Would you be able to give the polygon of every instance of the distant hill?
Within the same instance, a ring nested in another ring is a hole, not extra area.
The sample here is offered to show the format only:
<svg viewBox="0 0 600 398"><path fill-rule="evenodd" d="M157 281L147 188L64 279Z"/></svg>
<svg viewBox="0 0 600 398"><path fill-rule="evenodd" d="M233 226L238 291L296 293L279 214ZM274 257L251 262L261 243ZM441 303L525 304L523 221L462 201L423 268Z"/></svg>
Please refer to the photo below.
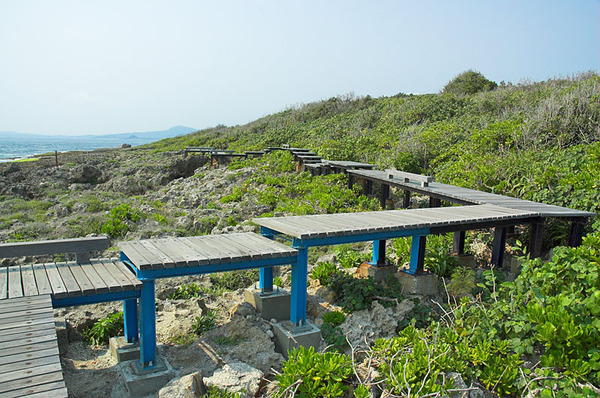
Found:
<svg viewBox="0 0 600 398"><path fill-rule="evenodd" d="M17 139L30 139L41 138L64 137L94 139L119 139L130 140L139 139L148 142L184 135L197 131L197 129L184 126L175 126L165 130L159 131L124 133L97 135L77 135L73 136L57 135L30 134L7 131L0 131L0 139L4 138Z"/></svg>

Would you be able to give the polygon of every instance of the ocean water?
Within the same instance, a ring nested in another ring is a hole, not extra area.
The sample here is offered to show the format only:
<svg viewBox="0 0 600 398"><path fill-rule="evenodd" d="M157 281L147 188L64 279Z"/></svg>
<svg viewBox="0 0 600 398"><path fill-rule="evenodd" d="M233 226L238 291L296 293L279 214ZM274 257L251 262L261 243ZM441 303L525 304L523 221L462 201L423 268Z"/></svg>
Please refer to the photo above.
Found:
<svg viewBox="0 0 600 398"><path fill-rule="evenodd" d="M4 162L12 160L25 158L54 151L63 152L79 150L84 151L92 150L100 148L116 148L125 143L135 146L148 143L153 141L140 138L133 139L113 138L73 137L53 137L49 136L40 138L30 139L4 137L0 137L0 162Z"/></svg>

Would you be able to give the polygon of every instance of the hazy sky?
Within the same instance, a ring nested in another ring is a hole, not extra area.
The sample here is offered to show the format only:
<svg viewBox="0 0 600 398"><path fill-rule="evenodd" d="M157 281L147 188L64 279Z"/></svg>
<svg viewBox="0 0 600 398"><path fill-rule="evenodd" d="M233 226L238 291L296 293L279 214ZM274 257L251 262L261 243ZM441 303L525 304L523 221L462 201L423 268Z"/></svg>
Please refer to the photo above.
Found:
<svg viewBox="0 0 600 398"><path fill-rule="evenodd" d="M0 130L47 134L90 134L161 130L180 124L200 129L220 124L239 125L299 103L306 103L348 93L374 96L439 92L450 79L466 69L476 69L492 80L518 83L526 79L537 81L600 68L600 0L389 1L369 0L240 1L70 0L0 0Z"/></svg>

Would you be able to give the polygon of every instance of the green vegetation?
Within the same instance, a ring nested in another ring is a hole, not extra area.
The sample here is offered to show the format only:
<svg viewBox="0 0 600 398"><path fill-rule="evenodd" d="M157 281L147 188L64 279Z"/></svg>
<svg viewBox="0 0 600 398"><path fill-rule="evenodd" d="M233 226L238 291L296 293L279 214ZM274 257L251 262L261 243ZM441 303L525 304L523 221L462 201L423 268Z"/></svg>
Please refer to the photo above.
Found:
<svg viewBox="0 0 600 398"><path fill-rule="evenodd" d="M216 323L216 312L212 311L207 311L206 314L202 314L200 317L196 316L192 328L193 332L197 335L201 335L211 329L215 327Z"/></svg>
<svg viewBox="0 0 600 398"><path fill-rule="evenodd" d="M234 271L210 274L209 278L215 288L229 291L233 291L248 287L257 281L259 277L259 271L255 268L250 270L246 270Z"/></svg>
<svg viewBox="0 0 600 398"><path fill-rule="evenodd" d="M107 234L111 237L116 238L125 236L125 234L134 228L136 222L142 219L146 215L134 208L129 204L123 203L114 207L110 210L110 214L107 221L101 226L101 232Z"/></svg>
<svg viewBox="0 0 600 398"><path fill-rule="evenodd" d="M124 331L124 326L123 311L114 313L105 318L99 320L92 326L83 330L82 335L86 342L93 345L101 345L108 344L110 338L121 335Z"/></svg>

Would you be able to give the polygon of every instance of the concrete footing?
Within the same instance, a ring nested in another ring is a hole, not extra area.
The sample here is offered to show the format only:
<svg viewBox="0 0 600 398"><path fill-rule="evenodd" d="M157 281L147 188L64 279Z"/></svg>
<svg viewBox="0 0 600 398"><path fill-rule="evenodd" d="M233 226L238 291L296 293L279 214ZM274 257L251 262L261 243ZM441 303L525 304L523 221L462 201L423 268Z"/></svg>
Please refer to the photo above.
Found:
<svg viewBox="0 0 600 398"><path fill-rule="evenodd" d="M434 274L426 272L414 275L401 271L396 274L402 287L404 293L409 294L414 294L428 296L435 296L438 292L438 277Z"/></svg>
<svg viewBox="0 0 600 398"><path fill-rule="evenodd" d="M245 297L245 301L249 303L261 314L262 318L267 320L276 319L277 321L290 320L290 310L291 296L288 291L275 287L275 291L268 293L262 293L260 289L252 288L246 289L244 293Z"/></svg>
<svg viewBox="0 0 600 398"><path fill-rule="evenodd" d="M287 359L289 350L302 346L306 348L312 347L319 348L321 338L320 329L313 324L309 322L305 325L297 327L289 321L284 321L273 324L273 329L275 337L276 346L279 352Z"/></svg>
<svg viewBox="0 0 600 398"><path fill-rule="evenodd" d="M135 360L140 360L140 348L138 342L134 343L128 343L124 336L119 337L114 337L109 339L109 344L111 355L117 362L121 362Z"/></svg>
<svg viewBox="0 0 600 398"><path fill-rule="evenodd" d="M357 275L363 278L369 277L373 278L374 282L380 282L384 280L388 275L395 275L398 271L397 266L389 264L383 265L374 265L370 263L366 262L361 264L357 271Z"/></svg>
<svg viewBox="0 0 600 398"><path fill-rule="evenodd" d="M170 381L174 377L175 373L167 361L163 358L157 357L157 365L147 370L139 368L138 361L126 361L121 364L121 368L130 397L135 398L145 397L155 393Z"/></svg>
<svg viewBox="0 0 600 398"><path fill-rule="evenodd" d="M475 256L467 254L462 254L458 255L452 255L460 266L475 268L477 266L477 262L476 261Z"/></svg>

